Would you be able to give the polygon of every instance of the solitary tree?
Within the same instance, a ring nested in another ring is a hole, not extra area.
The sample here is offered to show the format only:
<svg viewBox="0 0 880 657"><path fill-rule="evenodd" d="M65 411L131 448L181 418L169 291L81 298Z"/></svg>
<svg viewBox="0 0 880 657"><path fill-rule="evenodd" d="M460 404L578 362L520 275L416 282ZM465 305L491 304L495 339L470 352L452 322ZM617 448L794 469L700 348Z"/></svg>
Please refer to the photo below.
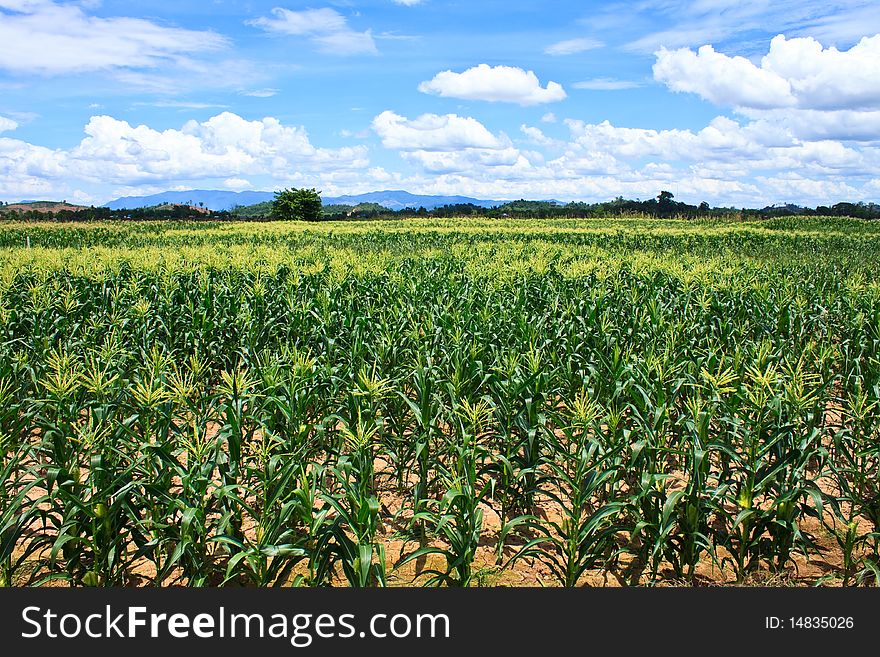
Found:
<svg viewBox="0 0 880 657"><path fill-rule="evenodd" d="M275 198L272 205L272 215L274 219L285 220L320 221L322 213L322 204L320 193L314 189L306 189L288 188L275 193Z"/></svg>
<svg viewBox="0 0 880 657"><path fill-rule="evenodd" d="M659 205L664 206L671 205L674 196L671 192L663 190L665 191L661 191L657 198Z"/></svg>

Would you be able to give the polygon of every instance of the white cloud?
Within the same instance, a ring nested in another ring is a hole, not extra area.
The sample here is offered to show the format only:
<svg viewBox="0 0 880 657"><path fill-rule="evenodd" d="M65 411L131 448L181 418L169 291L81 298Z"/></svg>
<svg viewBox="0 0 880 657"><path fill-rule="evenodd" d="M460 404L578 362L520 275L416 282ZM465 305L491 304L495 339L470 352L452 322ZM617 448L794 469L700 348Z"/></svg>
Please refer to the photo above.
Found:
<svg viewBox="0 0 880 657"><path fill-rule="evenodd" d="M689 49L669 50L662 48L658 51L653 69L655 78L674 91L695 93L718 105L756 109L788 108L835 110L880 109L880 34L864 38L848 50L840 51L833 47L825 48L816 40L810 37L787 39L782 34L773 38L768 52L757 66L746 58L718 53L709 45L702 46L696 53Z"/></svg>
<svg viewBox="0 0 880 657"><path fill-rule="evenodd" d="M311 9L296 11L278 7L271 10L273 17L262 17L248 21L247 24L263 29L268 32L284 35L305 37L320 51L328 54L337 55L373 54L377 52L371 30L360 32L352 29L343 15L331 8Z"/></svg>
<svg viewBox="0 0 880 657"><path fill-rule="evenodd" d="M223 184L225 188L235 191L239 191L247 189L254 187L253 186L250 181L240 178L229 178L224 181Z"/></svg>
<svg viewBox="0 0 880 657"><path fill-rule="evenodd" d="M0 68L19 74L42 74L47 75L116 70L126 68L153 68L172 61L179 62L190 54L216 50L228 44L225 38L213 32L192 30L166 26L140 18L118 17L104 18L87 15L78 5L60 4L46 0L4 0L0 6Z"/></svg>
<svg viewBox="0 0 880 657"><path fill-rule="evenodd" d="M838 140L870 143L880 141L880 35L864 38L846 51L831 47L825 48L815 39L808 37L788 39L781 35L772 39L768 51L757 64L742 57L733 57L717 52L710 46L703 46L696 53L688 49L658 51L654 70L655 78L672 90L693 93L718 105L730 107L752 121L752 129L783 134L807 142Z"/></svg>
<svg viewBox="0 0 880 657"><path fill-rule="evenodd" d="M0 116L0 133L8 131L12 131L18 128L18 123L6 117Z"/></svg>
<svg viewBox="0 0 880 657"><path fill-rule="evenodd" d="M770 71L757 67L744 57L731 57L717 52L709 45L704 45L695 53L689 49L671 51L661 48L656 55L656 62L653 67L654 78L673 91L695 93L705 99L718 105L760 108L770 108L792 106L796 104L789 82Z"/></svg>
<svg viewBox="0 0 880 657"><path fill-rule="evenodd" d="M284 186L316 186L328 195L400 188L418 193L463 194L484 198L543 198L600 200L618 196L648 198L667 188L682 201L757 207L775 202L832 203L841 200L878 200L880 153L874 144L853 145L826 138L801 138L789 125L763 110L761 118L734 120L720 115L700 130L655 130L573 120L563 121L569 133L565 139L553 139L538 128L522 124L517 143L470 116L426 114L411 118L387 110L374 118L371 127L385 148L396 151L407 165L403 174L371 165L366 145L328 150L314 145L303 127L284 125L272 117L252 121L226 111L204 121L190 121L177 128L160 130L106 116L91 117L81 143L70 149L50 149L0 135L0 198L66 198L91 203L122 195L135 195L173 188L269 189ZM517 147L520 142L535 144L527 149Z"/></svg>
<svg viewBox="0 0 880 657"><path fill-rule="evenodd" d="M365 139L369 138L371 134L369 128L358 130L357 131L346 129L341 129L338 134L344 138L348 138Z"/></svg>
<svg viewBox="0 0 880 657"><path fill-rule="evenodd" d="M553 139L549 137L539 128L524 124L520 126L520 131L533 143L541 146L554 148L565 144L557 140Z"/></svg>
<svg viewBox="0 0 880 657"><path fill-rule="evenodd" d="M396 4L406 6L414 6L421 3L424 0L392 0Z"/></svg>
<svg viewBox="0 0 880 657"><path fill-rule="evenodd" d="M394 179L397 186L421 193L454 193L486 198L543 198L599 200L621 195L632 198L649 198L668 188L681 200L753 207L777 202L832 203L842 199L873 200L880 191L871 185L880 164L880 152L872 148L851 147L830 139L805 140L797 137L787 126L764 119L741 122L719 115L701 130L657 130L616 126L607 121L595 124L569 119L564 122L570 133L568 140L553 139L534 126L522 125L519 132L540 151L517 149L503 133L495 133L471 117L427 115L411 120L387 110L374 119L373 128L386 148L396 150L411 167L407 175ZM546 150L561 153L551 159L545 155Z"/></svg>
<svg viewBox="0 0 880 657"><path fill-rule="evenodd" d="M758 110L740 109L739 113L755 120L755 125L767 126L775 130L786 130L796 137L807 141L826 140L835 140L873 142L880 140L880 111L836 110L832 111L785 109Z"/></svg>
<svg viewBox="0 0 880 657"><path fill-rule="evenodd" d="M817 109L880 109L880 33L872 37L865 37L848 50L840 51L834 47L825 48L813 38L786 39L782 34L772 40L768 54L762 60L762 69L769 70L790 83L793 95L797 98L799 107Z"/></svg>
<svg viewBox="0 0 880 657"><path fill-rule="evenodd" d="M576 54L590 50L601 48L604 44L600 41L589 38L575 38L573 39L565 40L552 44L545 49L545 54L556 56L562 56Z"/></svg>
<svg viewBox="0 0 880 657"><path fill-rule="evenodd" d="M447 97L495 102L510 102L526 106L560 101L567 97L561 84L551 81L543 88L533 70L528 72L517 67L480 65L458 73L449 70L438 73L432 80L421 83L418 88L421 92Z"/></svg>
<svg viewBox="0 0 880 657"><path fill-rule="evenodd" d="M53 150L8 138L0 138L0 190L9 195L12 189L31 190L42 195L48 190L66 190L73 184L104 185L131 187L184 185L188 181L218 180L217 184L242 184L254 175L277 181L298 179L313 183L326 177L357 179L369 164L366 148L362 146L328 149L312 145L304 128L284 125L272 117L250 121L230 112L223 112L203 122L189 121L179 129L156 130L146 125L133 126L110 116L93 116L85 127L85 138L74 148Z"/></svg>
<svg viewBox="0 0 880 657"><path fill-rule="evenodd" d="M141 106L146 105L159 108L172 108L184 110L193 109L227 108L227 105L212 103L207 103L195 101L183 101L162 100L148 103L140 102L134 103L135 106Z"/></svg>
<svg viewBox="0 0 880 657"><path fill-rule="evenodd" d="M194 91L207 88L234 91L241 89L243 83L252 84L265 78L269 72L269 67L265 65L259 66L251 61L228 59L201 60L185 58L180 58L171 65L165 66L156 71L146 70L121 69L112 72L112 78L116 82L115 89L122 93L152 93L173 96L179 95L183 89L190 93ZM216 71L222 71L222 75L218 75Z"/></svg>
<svg viewBox="0 0 880 657"><path fill-rule="evenodd" d="M405 160L432 174L443 174L493 170L498 167L521 167L529 165L527 161L504 133L495 135L476 119L450 114L446 115L424 114L412 120L390 111L384 111L373 119L372 128L380 138L384 147L398 151Z"/></svg>
<svg viewBox="0 0 880 657"><path fill-rule="evenodd" d="M16 12L29 12L51 3L46 0L0 0L0 9L10 10Z"/></svg>
<svg viewBox="0 0 880 657"><path fill-rule="evenodd" d="M269 31L277 32L289 35L318 35L341 31L349 29L345 18L338 12L329 8L294 11L279 7L275 7L271 12L276 18L261 17L248 22L249 24L263 28Z"/></svg>
<svg viewBox="0 0 880 657"><path fill-rule="evenodd" d="M278 94L279 90L274 88L265 88L254 90L240 92L246 96L260 98L267 98L272 97Z"/></svg>
<svg viewBox="0 0 880 657"><path fill-rule="evenodd" d="M573 83L572 87L579 89L592 90L619 90L635 88L642 86L638 83L633 81L616 79L605 77L599 77Z"/></svg>
<svg viewBox="0 0 880 657"><path fill-rule="evenodd" d="M540 118L541 122L546 123L556 123L557 119L556 115L552 112L547 112Z"/></svg>
<svg viewBox="0 0 880 657"><path fill-rule="evenodd" d="M478 171L487 172L505 168L528 167L528 162L516 148L507 148L502 150L488 149L470 149L452 152L443 152L419 150L402 153L403 158L416 165L429 174L449 174L454 173L472 175ZM507 176L503 173L496 173L501 179Z"/></svg>
<svg viewBox="0 0 880 657"><path fill-rule="evenodd" d="M418 150L441 151L452 151L470 148L475 148L496 150L508 147L511 141L504 136L497 136L490 132L482 123L470 117L463 117L453 114L442 115L424 114L412 120L390 111L384 111L373 119L372 126L386 148L405 151Z"/></svg>
<svg viewBox="0 0 880 657"><path fill-rule="evenodd" d="M716 117L704 128L696 132L689 130L658 130L616 127L607 121L597 124L590 124L573 120L565 121L572 134L569 154L590 150L611 153L621 159L639 160L649 158L669 163L679 162L703 165L712 164L732 164L742 171L803 169L811 169L818 173L864 170L870 166L871 158L866 161L864 153L830 140L807 142L799 140L777 126L758 123L741 124L726 117Z"/></svg>

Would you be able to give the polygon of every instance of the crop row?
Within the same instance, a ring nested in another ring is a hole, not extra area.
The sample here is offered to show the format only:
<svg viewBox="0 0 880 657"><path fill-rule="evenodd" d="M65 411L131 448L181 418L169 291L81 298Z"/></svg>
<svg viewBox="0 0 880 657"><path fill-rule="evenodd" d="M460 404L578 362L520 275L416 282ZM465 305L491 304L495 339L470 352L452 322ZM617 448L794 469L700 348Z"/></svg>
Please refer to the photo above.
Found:
<svg viewBox="0 0 880 657"><path fill-rule="evenodd" d="M387 271L302 271L283 265L266 270L243 266L164 272L125 267L86 277L63 269L11 272L0 297L0 447L3 583L37 583L59 579L75 585L148 583L383 586L395 571L427 559L418 584L473 584L480 546L490 543L501 568L540 563L559 585L574 586L595 572L620 572L629 583L653 583L668 577L693 581L707 564L742 580L759 570L785 571L799 553L827 560L838 583L877 583L880 560L880 307L876 285L833 263L776 260L772 266L689 278L670 268L621 267L569 276L551 269L496 276L475 273L481 262L440 255L402 260ZM500 519L496 530L489 527L487 512Z"/></svg>

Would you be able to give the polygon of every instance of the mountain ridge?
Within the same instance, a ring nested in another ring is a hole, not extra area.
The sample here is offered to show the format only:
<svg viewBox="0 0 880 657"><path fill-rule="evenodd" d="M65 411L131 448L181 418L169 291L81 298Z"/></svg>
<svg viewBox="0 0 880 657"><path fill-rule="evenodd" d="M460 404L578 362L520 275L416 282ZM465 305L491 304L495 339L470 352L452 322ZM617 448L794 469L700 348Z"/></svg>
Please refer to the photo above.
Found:
<svg viewBox="0 0 880 657"><path fill-rule="evenodd" d="M184 191L167 191L151 195L121 197L107 203L103 206L115 210L155 206L166 203L196 205L203 204L206 208L217 211L229 210L236 206L246 206L273 200L275 192L253 191L238 192L222 190L186 190ZM463 196L419 195L401 190L382 190L355 195L346 195L334 197L326 196L322 197L323 205L348 205L355 206L361 203L375 203L396 211L406 207L424 207L428 210L445 205L470 203L482 207L490 207L504 203L504 201L479 199Z"/></svg>

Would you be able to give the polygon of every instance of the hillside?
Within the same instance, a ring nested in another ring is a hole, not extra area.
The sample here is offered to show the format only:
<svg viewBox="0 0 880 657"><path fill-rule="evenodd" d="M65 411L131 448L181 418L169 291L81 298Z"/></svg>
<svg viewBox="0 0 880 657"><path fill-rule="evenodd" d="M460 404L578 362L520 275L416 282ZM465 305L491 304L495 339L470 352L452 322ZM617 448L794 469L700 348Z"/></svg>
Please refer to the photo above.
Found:
<svg viewBox="0 0 880 657"><path fill-rule="evenodd" d="M39 212L43 213L65 211L70 211L75 212L88 209L88 206L84 206L71 204L64 201L59 202L53 201L28 201L5 205L0 205L0 213L13 212Z"/></svg>

